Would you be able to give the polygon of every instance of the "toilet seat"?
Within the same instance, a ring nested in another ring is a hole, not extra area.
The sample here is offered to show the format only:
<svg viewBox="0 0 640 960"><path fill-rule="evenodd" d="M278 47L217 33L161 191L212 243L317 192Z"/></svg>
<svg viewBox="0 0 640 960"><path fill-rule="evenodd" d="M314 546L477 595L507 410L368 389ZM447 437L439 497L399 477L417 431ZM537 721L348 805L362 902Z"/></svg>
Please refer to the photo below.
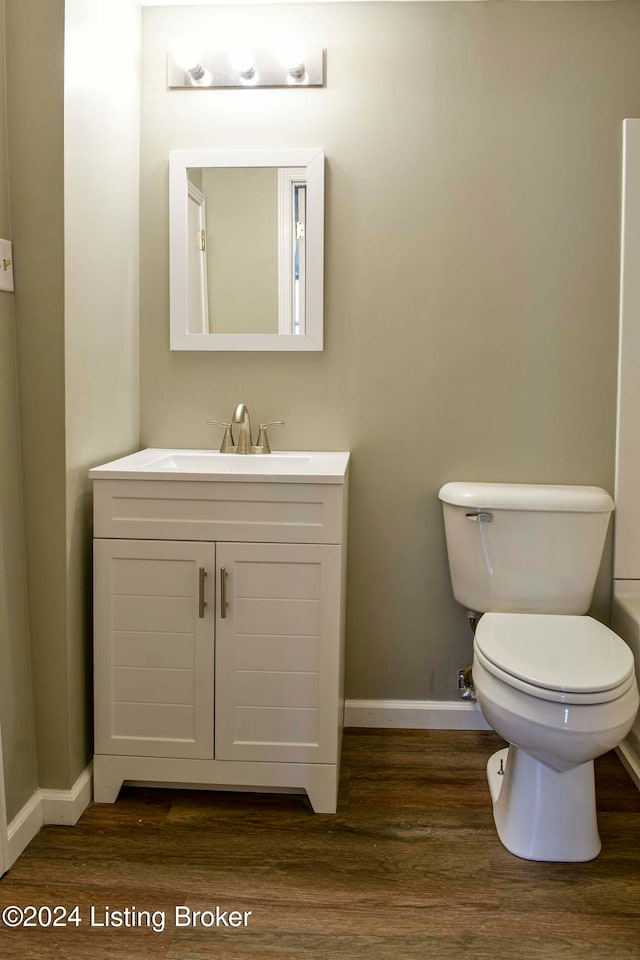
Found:
<svg viewBox="0 0 640 960"><path fill-rule="evenodd" d="M632 675L618 687L605 691L582 694L569 692L562 692L554 689L550 689L528 683L517 678L493 664L474 645L474 658L493 676L513 688L521 691L533 697L559 703L582 705L586 706L610 702L622 696L633 687L636 678Z"/></svg>
<svg viewBox="0 0 640 960"><path fill-rule="evenodd" d="M509 685L535 697L556 702L588 705L612 701L623 695L635 682L633 654L623 640L601 623L589 617L564 615L487 613L479 621L474 642L474 654L487 671Z"/></svg>

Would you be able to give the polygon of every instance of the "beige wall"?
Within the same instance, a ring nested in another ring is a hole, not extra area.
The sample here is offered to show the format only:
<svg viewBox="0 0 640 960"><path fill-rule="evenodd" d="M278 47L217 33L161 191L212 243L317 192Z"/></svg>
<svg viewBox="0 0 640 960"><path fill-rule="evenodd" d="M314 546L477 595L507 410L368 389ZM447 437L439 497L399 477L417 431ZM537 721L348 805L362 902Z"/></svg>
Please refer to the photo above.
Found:
<svg viewBox="0 0 640 960"><path fill-rule="evenodd" d="M13 294L0 291L0 649L0 726L4 759L7 814L10 820L32 794L36 785L35 739L31 685L22 508L14 298ZM6 117L4 0L0 0L0 148L0 237L12 239L6 142ZM20 280L19 266L15 273Z"/></svg>
<svg viewBox="0 0 640 960"><path fill-rule="evenodd" d="M452 600L437 492L442 482L456 479L591 483L613 488L621 120L640 111L639 4L614 3L334 4L245 8L147 8L143 14L141 377L142 444L212 447L215 439L205 420L225 417L240 398L258 419L285 418L277 443L283 447L353 450L349 537L347 689L349 697L448 698L455 695L456 670L469 660L471 645L464 614ZM169 149L320 145L327 154L325 351L319 354L171 353L168 346L167 226L167 160ZM326 49L326 89L174 92L166 89L166 52L177 35L191 32L224 47L255 36L263 46L291 33Z"/></svg>
<svg viewBox="0 0 640 960"><path fill-rule="evenodd" d="M11 201L16 263L16 310L21 419L21 439L33 684L38 752L39 784L53 787L69 786L71 774L68 747L71 720L66 635L66 609L64 361L63 84L64 0L7 0L7 67Z"/></svg>

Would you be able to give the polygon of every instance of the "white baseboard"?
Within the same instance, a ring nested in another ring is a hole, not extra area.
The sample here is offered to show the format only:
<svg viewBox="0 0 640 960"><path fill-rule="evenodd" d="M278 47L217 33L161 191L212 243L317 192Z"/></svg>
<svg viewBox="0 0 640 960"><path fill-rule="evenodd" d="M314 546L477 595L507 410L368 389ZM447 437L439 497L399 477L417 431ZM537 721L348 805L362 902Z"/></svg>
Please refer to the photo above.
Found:
<svg viewBox="0 0 640 960"><path fill-rule="evenodd" d="M67 825L72 826L76 823L92 799L92 765L90 764L80 775L70 790L60 790L38 789L8 825L8 869L24 851L43 825L50 824Z"/></svg>
<svg viewBox="0 0 640 960"><path fill-rule="evenodd" d="M401 729L435 729L486 730L490 729L483 716L477 703L473 701L422 701L400 700L346 700L345 705L344 727L396 728Z"/></svg>
<svg viewBox="0 0 640 960"><path fill-rule="evenodd" d="M80 775L71 789L67 791L41 789L39 792L41 799L43 814L43 824L75 825L82 814L92 799L92 764L89 764Z"/></svg>
<svg viewBox="0 0 640 960"><path fill-rule="evenodd" d="M618 755L629 775L638 789L640 789L640 757L631 745L628 740L624 740L616 749Z"/></svg>
<svg viewBox="0 0 640 960"><path fill-rule="evenodd" d="M8 851L7 870L11 867L37 834L43 824L42 807L38 789L32 796L8 825Z"/></svg>

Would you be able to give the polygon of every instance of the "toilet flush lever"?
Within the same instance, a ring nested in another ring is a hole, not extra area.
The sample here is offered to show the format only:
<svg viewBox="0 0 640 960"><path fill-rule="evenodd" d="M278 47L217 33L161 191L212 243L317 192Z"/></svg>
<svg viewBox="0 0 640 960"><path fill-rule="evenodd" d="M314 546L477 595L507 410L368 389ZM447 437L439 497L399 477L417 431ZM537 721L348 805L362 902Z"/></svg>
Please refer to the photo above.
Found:
<svg viewBox="0 0 640 960"><path fill-rule="evenodd" d="M489 523L493 521L493 513L486 511L479 511L477 512L470 512L465 514L466 518L471 520L475 522L484 523Z"/></svg>

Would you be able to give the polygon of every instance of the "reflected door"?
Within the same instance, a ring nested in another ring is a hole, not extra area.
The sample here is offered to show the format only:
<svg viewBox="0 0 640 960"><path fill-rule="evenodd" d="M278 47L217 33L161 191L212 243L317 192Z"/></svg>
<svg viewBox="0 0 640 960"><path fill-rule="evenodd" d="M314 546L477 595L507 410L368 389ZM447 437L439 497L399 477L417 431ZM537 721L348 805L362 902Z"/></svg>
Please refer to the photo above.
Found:
<svg viewBox="0 0 640 960"><path fill-rule="evenodd" d="M188 267L188 312L187 317L188 333L209 333L208 298L206 260L206 198L192 183L188 183L188 242L189 246Z"/></svg>

